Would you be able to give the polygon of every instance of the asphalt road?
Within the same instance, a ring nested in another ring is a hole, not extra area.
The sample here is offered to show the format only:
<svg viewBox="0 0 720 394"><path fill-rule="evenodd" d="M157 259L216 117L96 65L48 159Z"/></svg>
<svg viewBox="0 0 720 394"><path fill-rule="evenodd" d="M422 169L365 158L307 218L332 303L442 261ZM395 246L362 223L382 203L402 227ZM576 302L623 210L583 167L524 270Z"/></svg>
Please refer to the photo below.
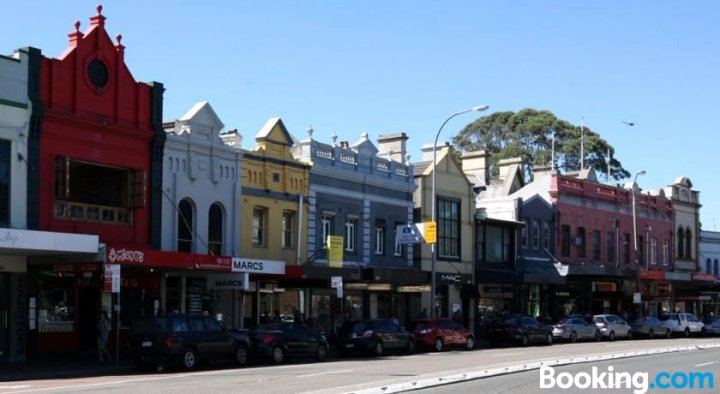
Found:
<svg viewBox="0 0 720 394"><path fill-rule="evenodd" d="M720 389L720 349L711 349L702 351L695 351L612 360L590 363L569 365L555 368L555 378L559 373L566 372L573 374L584 372L590 373L593 366L601 372L606 372L611 365L614 372L648 372L648 383L652 383L655 376L661 372L711 372L714 376L714 388L710 388L707 384L704 389L687 389L663 389L657 388L649 389L647 393L717 393ZM479 393L490 394L511 393L515 394L560 393L632 393L637 389L639 394L643 385L639 384L635 387L631 381L631 388L615 389L582 389L572 388L564 389L554 388L540 389L540 370L530 371L475 380L468 382L448 385L415 391L417 393L450 394ZM664 377L660 383L670 383ZM682 378L678 378L678 383L682 384Z"/></svg>
<svg viewBox="0 0 720 394"><path fill-rule="evenodd" d="M206 393L229 392L254 393L335 393L354 392L386 386L461 374L474 373L482 369L502 368L536 362L551 362L572 357L580 358L662 348L705 345L720 345L720 338L700 338L678 339L647 340L568 344L522 348L516 347L389 356L380 358L355 358L335 360L319 363L298 361L280 366L258 365L242 368L230 368L192 372L171 372L159 374L138 374L70 379L55 379L0 383L0 394L15 393L94 393L99 391L117 393L144 392L161 393ZM469 384L473 391L487 392L480 380ZM527 392L537 392L538 388L528 381ZM505 377L510 382L518 383L516 374ZM680 353L672 353L663 357L673 359ZM690 353L703 354L707 352L698 350ZM436 386L431 392L442 389Z"/></svg>

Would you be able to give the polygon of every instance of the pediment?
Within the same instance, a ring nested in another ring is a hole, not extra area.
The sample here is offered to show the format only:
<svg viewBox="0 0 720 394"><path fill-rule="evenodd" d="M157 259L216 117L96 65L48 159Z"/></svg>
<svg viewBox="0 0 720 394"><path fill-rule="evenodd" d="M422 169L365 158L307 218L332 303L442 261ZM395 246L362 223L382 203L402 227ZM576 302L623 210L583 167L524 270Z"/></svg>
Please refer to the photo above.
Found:
<svg viewBox="0 0 720 394"><path fill-rule="evenodd" d="M267 142L292 147L294 140L279 117L270 118L256 135L255 139L259 142Z"/></svg>

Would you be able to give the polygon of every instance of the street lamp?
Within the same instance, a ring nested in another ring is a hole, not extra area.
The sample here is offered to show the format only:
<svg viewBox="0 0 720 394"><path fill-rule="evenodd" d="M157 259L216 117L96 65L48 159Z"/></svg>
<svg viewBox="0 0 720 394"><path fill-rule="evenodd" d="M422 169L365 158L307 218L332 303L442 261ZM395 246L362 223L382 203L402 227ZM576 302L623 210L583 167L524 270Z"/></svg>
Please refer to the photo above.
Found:
<svg viewBox="0 0 720 394"><path fill-rule="evenodd" d="M437 223L436 210L436 201L437 197L436 192L436 165L437 145L438 139L445 125L453 118L459 115L471 112L481 112L486 110L490 107L487 105L479 105L472 108L455 113L446 118L438 130L435 137L433 145L432 178L432 183L431 220ZM431 244L431 317L436 318L436 307L435 303L436 291L436 250L437 238L435 243Z"/></svg>
<svg viewBox="0 0 720 394"><path fill-rule="evenodd" d="M635 269L637 270L636 277L636 292L641 293L640 288L640 277L638 255L637 235L636 212L636 198L635 194L636 183L637 177L641 175L645 175L646 171L642 170L635 174L632 186L632 211L633 225L634 247L634 253ZM638 304L638 315L641 315L641 304Z"/></svg>

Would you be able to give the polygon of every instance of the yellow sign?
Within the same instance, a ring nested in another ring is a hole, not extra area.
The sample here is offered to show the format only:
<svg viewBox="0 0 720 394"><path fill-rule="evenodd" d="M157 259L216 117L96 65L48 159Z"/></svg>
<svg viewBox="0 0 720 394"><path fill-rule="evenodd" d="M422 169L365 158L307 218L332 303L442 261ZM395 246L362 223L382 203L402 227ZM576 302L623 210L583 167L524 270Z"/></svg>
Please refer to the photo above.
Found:
<svg viewBox="0 0 720 394"><path fill-rule="evenodd" d="M437 237L437 224L434 220L430 222L424 222L424 232L423 237L426 243L436 243Z"/></svg>
<svg viewBox="0 0 720 394"><path fill-rule="evenodd" d="M342 236L337 236L329 235L327 238L327 250L328 266L334 268L343 268L344 248L344 241Z"/></svg>

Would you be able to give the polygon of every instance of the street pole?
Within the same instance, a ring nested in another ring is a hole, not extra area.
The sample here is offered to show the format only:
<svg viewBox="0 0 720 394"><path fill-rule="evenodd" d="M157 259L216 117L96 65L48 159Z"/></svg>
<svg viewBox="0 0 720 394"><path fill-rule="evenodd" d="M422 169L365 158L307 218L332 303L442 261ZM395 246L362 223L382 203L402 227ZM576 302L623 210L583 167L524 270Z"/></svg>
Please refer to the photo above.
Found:
<svg viewBox="0 0 720 394"><path fill-rule="evenodd" d="M636 173L633 181L632 188L632 208L633 226L634 248L634 257L636 273L636 292L640 292L640 270L638 256L637 234L636 213L636 183L638 175L644 175L646 172L643 170ZM638 313L640 310L642 304L638 304Z"/></svg>
<svg viewBox="0 0 720 394"><path fill-rule="evenodd" d="M431 194L432 198L431 205L431 221L437 222L436 211L436 175L437 145L438 139L445 125L453 118L459 115L471 112L481 112L486 110L490 107L486 105L481 105L455 113L446 118L444 122L441 125L436 134L433 145L432 178L432 190ZM431 317L436 319L436 307L435 303L436 293L436 268L437 252L436 250L437 238L435 243L431 244L431 294L430 298L431 308Z"/></svg>

